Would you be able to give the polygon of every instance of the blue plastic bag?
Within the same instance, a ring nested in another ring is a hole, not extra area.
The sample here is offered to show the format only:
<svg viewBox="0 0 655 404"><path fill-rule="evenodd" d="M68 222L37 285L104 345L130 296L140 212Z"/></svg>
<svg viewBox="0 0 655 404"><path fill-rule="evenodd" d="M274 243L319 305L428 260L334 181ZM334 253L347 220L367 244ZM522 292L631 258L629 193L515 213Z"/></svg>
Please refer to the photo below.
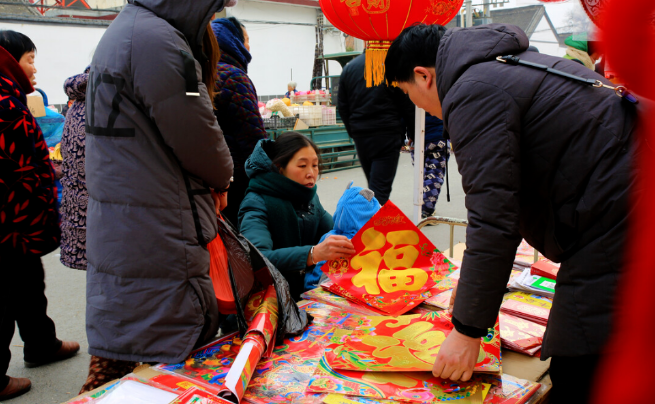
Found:
<svg viewBox="0 0 655 404"><path fill-rule="evenodd" d="M37 118L35 118L42 131L48 147L55 147L61 140L63 132L65 117L62 115L46 107L46 116Z"/></svg>

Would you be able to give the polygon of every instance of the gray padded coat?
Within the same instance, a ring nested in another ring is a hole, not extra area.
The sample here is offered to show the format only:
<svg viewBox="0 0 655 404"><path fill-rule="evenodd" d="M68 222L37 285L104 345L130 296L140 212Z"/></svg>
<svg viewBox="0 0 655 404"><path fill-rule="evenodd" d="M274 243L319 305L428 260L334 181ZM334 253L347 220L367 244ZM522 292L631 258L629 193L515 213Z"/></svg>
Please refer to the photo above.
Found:
<svg viewBox="0 0 655 404"><path fill-rule="evenodd" d="M209 96L201 78L201 41L208 22L214 13L222 9L224 0L197 0L193 2L158 0L131 0L109 27L99 43L92 61L87 94L87 117L86 170L89 195L87 242L88 267L87 282L87 333L90 354L118 360L176 362L185 359L196 344L214 336L218 327L218 310L209 274L209 254L205 245L217 236L216 213L208 188L227 188L233 169L231 157L213 112Z"/></svg>

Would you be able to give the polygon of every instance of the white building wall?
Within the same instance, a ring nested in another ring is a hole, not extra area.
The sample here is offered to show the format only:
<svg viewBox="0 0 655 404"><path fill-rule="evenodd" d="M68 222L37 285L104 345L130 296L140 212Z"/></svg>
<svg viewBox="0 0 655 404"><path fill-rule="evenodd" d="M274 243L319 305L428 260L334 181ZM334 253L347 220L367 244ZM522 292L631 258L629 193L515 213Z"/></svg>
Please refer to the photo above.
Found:
<svg viewBox="0 0 655 404"><path fill-rule="evenodd" d="M316 23L317 9L313 8L244 0L240 0L236 7L227 9L227 15L236 17L243 22L250 36L251 53L253 57L248 73L254 84L259 95L279 95L287 92L287 84L291 79L293 70L293 81L298 82L298 90L305 91L309 89L309 84L312 77L316 39L314 26ZM345 52L343 33L336 31L326 30L324 34L324 54ZM332 76L341 73L341 66L336 62L330 62L329 70ZM284 23L311 24L309 25L293 25Z"/></svg>
<svg viewBox="0 0 655 404"><path fill-rule="evenodd" d="M297 82L299 90L308 90L312 75L314 58L316 13L315 8L266 3L246 0L241 0L236 7L227 9L229 15L233 15L244 21L249 33L253 59L249 69L249 74L255 85L259 95L267 95L284 94L293 68L293 80ZM105 26L91 26L33 23L0 22L0 29L8 29L18 31L30 37L37 47L36 65L37 69L37 87L45 91L51 104L63 104L68 101L63 89L63 83L68 77L82 72L89 65L94 51L106 28ZM324 54L344 52L345 48L343 33L333 30L326 30L324 36ZM330 62L329 70L331 75L339 75L342 67L336 62ZM253 23L247 21L260 21L281 22L282 24ZM283 23L299 23L312 25L291 25Z"/></svg>
<svg viewBox="0 0 655 404"><path fill-rule="evenodd" d="M58 24L10 23L0 21L0 29L12 30L23 33L33 41L37 49L35 61L37 86L46 93L50 104L65 104L68 100L63 88L64 82L67 78L80 73L90 64L93 53L100 39L105 31L106 27L70 26Z"/></svg>
<svg viewBox="0 0 655 404"><path fill-rule="evenodd" d="M541 53L553 56L562 57L565 53L564 48L560 48L558 40L555 34L551 28L545 16L544 16L530 38L530 44L537 47Z"/></svg>

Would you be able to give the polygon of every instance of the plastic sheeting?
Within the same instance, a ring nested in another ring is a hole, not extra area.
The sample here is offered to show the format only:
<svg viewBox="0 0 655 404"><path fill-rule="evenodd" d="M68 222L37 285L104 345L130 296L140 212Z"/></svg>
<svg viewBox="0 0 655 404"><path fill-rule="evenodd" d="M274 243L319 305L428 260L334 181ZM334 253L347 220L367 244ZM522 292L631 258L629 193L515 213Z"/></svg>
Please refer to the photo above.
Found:
<svg viewBox="0 0 655 404"><path fill-rule="evenodd" d="M54 147L61 142L64 127L65 117L62 115L46 107L45 110L47 116L35 118L43 133L43 135L48 147Z"/></svg>
<svg viewBox="0 0 655 404"><path fill-rule="evenodd" d="M255 286L265 287L274 284L278 299L278 316L277 337L280 341L284 339L286 335L295 335L300 334L310 321L310 317L305 312L300 310L291 296L288 282L272 263L253 245L242 235L235 230L230 223L219 219L219 235L222 239L228 254L228 262L232 286L235 296L237 311L236 317L239 330L242 335L247 331L248 327L244 312L245 301L244 296L249 296ZM250 281L254 276L254 282Z"/></svg>

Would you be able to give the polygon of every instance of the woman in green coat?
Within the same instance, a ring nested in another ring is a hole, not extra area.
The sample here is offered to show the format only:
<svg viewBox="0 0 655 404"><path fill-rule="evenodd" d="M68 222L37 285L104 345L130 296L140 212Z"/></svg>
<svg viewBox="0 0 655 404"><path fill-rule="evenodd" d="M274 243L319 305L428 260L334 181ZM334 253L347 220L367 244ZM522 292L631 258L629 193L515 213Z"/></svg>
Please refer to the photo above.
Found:
<svg viewBox="0 0 655 404"><path fill-rule="evenodd" d="M304 290L303 284L306 271L320 261L352 256L355 252L351 241L343 236L331 236L319 244L322 236L333 228L332 216L324 210L316 193L317 188L316 184L319 174L319 151L316 145L302 134L295 132L287 132L274 140L260 140L246 164L246 173L250 179L249 186L239 211L239 230L248 239L276 266L289 282L292 297L297 301Z"/></svg>

